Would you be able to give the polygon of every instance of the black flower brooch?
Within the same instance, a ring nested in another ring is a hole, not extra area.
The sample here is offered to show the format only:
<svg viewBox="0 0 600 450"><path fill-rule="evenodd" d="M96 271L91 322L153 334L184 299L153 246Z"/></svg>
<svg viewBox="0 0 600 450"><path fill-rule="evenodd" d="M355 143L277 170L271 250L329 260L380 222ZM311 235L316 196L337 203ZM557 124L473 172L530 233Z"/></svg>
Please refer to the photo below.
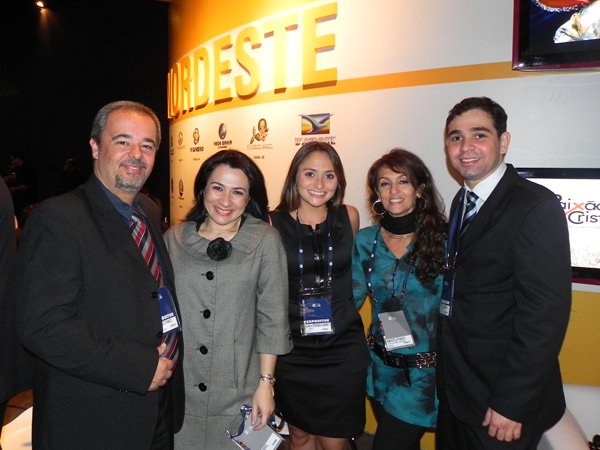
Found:
<svg viewBox="0 0 600 450"><path fill-rule="evenodd" d="M231 243L220 237L210 242L207 248L207 255L213 260L217 261L221 261L227 259L231 255L232 251L232 247Z"/></svg>

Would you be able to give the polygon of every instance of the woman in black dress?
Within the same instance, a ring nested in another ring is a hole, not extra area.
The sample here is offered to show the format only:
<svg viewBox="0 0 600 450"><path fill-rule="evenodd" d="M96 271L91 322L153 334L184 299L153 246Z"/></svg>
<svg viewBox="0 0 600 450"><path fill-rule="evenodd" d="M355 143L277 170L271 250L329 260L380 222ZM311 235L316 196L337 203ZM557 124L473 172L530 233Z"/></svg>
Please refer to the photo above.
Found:
<svg viewBox="0 0 600 450"><path fill-rule="evenodd" d="M357 208L342 204L346 183L343 169L339 156L333 147L323 143L313 142L302 146L293 159L282 191L280 203L271 215L272 224L280 233L287 253L289 284L289 315L294 347L291 353L278 359L276 369L276 403L290 427L290 450L345 450L348 439L363 432L365 423L365 385L368 356L362 321L354 306L351 271L351 254L354 236L360 226Z"/></svg>

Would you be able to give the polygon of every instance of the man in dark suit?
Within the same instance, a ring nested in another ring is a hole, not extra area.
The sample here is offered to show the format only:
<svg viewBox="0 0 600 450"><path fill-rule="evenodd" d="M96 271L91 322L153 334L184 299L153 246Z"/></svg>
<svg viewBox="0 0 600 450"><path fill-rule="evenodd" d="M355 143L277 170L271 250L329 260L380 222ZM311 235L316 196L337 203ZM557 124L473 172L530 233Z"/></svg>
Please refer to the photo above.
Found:
<svg viewBox="0 0 600 450"><path fill-rule="evenodd" d="M0 179L0 340L3 350L0 354L0 427L3 422L8 403L13 396L31 388L31 380L30 359L17 337L14 316L14 305L9 296L9 284L16 252L15 217L11 194L4 180Z"/></svg>
<svg viewBox="0 0 600 450"><path fill-rule="evenodd" d="M521 178L512 166L504 162L511 136L506 130L507 116L502 107L487 97L465 99L453 107L447 119L445 133L447 157L450 163L464 179L464 186L454 199L450 214L449 256L445 274L438 342L440 357L438 372L440 404L436 448L440 450L535 449L543 431L552 426L563 416L565 406L558 356L566 331L571 306L571 276L568 231L564 213L555 195L543 187Z"/></svg>
<svg viewBox="0 0 600 450"><path fill-rule="evenodd" d="M16 293L19 335L24 345L35 355L33 429L33 446L35 450L107 450L165 450L173 448L173 434L181 425L182 409L182 371L176 369L177 355L181 355L182 340L163 342L164 325L159 305L165 288L173 288L173 272L160 230L158 209L150 199L138 193L152 170L161 135L159 122L152 110L138 103L124 101L108 104L99 111L94 120L90 142L94 164L94 175L83 185L73 191L40 204L29 217L17 257L18 276ZM147 231L155 250L148 252L139 248L132 234L133 210L139 213ZM174 342L174 356L166 357L164 348ZM152 261L157 258L159 269L151 271ZM173 295L173 307L178 307Z"/></svg>

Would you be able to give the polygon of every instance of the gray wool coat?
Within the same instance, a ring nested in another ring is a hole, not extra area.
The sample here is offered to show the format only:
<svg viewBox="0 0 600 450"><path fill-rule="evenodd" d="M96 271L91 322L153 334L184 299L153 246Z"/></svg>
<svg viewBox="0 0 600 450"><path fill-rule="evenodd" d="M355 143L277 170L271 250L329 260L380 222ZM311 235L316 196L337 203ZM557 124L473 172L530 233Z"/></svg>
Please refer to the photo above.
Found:
<svg viewBox="0 0 600 450"><path fill-rule="evenodd" d="M235 449L234 443L230 443L225 428L235 432L241 422L240 407L243 403L250 404L259 381L260 369L260 353L281 355L288 353L292 347L288 318L288 290L286 254L278 232L265 222L248 215L237 235L230 241L233 247L232 256L222 261L213 261L206 255L209 241L199 236L194 223L189 221L177 225L166 232L165 239L175 271L175 282L182 314L183 334L186 341L184 370L186 401L183 429L176 435L175 449L180 450L205 450Z"/></svg>

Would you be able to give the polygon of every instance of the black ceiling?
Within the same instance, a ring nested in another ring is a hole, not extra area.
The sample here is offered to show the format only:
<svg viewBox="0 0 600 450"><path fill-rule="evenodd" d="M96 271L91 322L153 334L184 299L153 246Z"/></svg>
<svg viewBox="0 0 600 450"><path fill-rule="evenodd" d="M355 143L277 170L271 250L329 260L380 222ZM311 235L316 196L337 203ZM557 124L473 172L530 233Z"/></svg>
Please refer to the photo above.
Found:
<svg viewBox="0 0 600 450"><path fill-rule="evenodd" d="M37 14L39 12L39 8L35 4L37 0L2 0L0 7L0 23L7 23L24 16ZM76 6L81 6L84 1L90 5L96 4L98 7L102 7L102 1L98 0L43 0L48 9L55 9L67 8L71 5ZM141 0L144 1L156 1L169 2L169 0ZM121 0L125 2L131 3L137 0Z"/></svg>
<svg viewBox="0 0 600 450"><path fill-rule="evenodd" d="M22 16L32 15L38 13L39 9L35 4L36 0L3 0L2 5L0 8L0 23L6 23L24 17ZM69 3L69 0L46 0L45 2L48 8L60 6L65 3Z"/></svg>

